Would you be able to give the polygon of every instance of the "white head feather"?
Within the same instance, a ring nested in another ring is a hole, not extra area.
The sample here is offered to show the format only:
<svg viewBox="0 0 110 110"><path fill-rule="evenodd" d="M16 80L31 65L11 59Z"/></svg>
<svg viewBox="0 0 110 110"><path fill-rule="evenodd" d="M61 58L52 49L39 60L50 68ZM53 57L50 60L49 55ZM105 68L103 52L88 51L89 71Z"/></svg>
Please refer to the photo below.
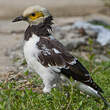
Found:
<svg viewBox="0 0 110 110"><path fill-rule="evenodd" d="M14 19L13 22L23 21L27 21L30 25L35 25L41 23L47 18L51 16L51 15L47 9L40 6L35 5L37 6L32 6L28 8L25 10L24 11L22 14L22 16L19 16Z"/></svg>
<svg viewBox="0 0 110 110"><path fill-rule="evenodd" d="M24 9L23 16L25 17L31 14L31 13L35 13L33 12L39 11L43 13L44 15L44 17L46 17L50 16L50 14L48 10L47 9L37 5L33 6L32 6L28 8L25 10Z"/></svg>

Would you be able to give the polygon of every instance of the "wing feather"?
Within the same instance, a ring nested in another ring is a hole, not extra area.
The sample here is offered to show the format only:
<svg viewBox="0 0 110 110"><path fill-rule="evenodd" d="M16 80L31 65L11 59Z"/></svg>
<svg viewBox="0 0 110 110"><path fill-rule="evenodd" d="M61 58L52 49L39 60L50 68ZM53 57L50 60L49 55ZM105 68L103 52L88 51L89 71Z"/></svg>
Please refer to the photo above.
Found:
<svg viewBox="0 0 110 110"><path fill-rule="evenodd" d="M94 82L89 73L83 65L74 57L70 54L69 54L65 48L60 42L55 39L51 39L46 37L41 37L39 42L36 44L37 46L41 51L38 57L41 64L45 66L46 67L52 66L56 67L55 66L60 69L62 70L59 72L69 78L71 77L75 80L79 81L85 84L90 86L91 87L100 92L103 92L101 88ZM58 51L54 51L55 48Z"/></svg>

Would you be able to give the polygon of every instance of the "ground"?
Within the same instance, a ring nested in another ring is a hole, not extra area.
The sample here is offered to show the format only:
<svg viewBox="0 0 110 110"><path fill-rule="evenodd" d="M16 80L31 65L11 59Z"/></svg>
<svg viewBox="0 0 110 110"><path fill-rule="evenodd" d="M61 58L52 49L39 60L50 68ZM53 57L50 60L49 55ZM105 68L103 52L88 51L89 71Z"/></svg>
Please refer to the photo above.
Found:
<svg viewBox="0 0 110 110"><path fill-rule="evenodd" d="M59 89L52 89L51 93L47 94L43 94L42 91L42 82L39 77L38 75L28 73L28 71L27 70L24 74L22 73L17 74L13 75L15 73L10 73L10 74L8 78L5 82L1 82L0 85L0 109L3 110L37 110L35 109L40 110L109 110L109 108L106 108L104 105L102 100L88 96L81 92L71 85L67 86L63 86ZM95 63L91 63L95 61L91 60L88 62L80 58L79 59L86 67L90 71L92 67L92 69L91 74L96 83L104 90L104 96L109 103L110 101L110 78L109 70L110 72L110 62Z"/></svg>
<svg viewBox="0 0 110 110"><path fill-rule="evenodd" d="M41 0L37 1L33 0L29 1L25 0L17 0L19 1L13 0L0 0L0 79L5 79L5 81L0 80L0 110L37 110L91 110L106 110L103 103L100 99L92 98L94 97L89 97L75 88L70 85L67 87L63 86L61 90L55 89L54 88L50 94L42 94L42 87L43 87L41 79L37 75L31 74L26 70L22 68L25 72L18 72L20 73L12 72L8 72L7 74L7 71L17 69L13 66L12 57L15 55L9 56L10 52L17 51L20 46L21 42L23 39L23 35L24 31L28 25L27 23L23 23L23 22L15 24L11 23L12 19L21 14L22 11L28 6L38 4L48 8L51 11L55 18L55 23L60 26L71 23L78 20L88 20L96 18L100 18L107 22L109 25L110 18L108 17L109 13L109 9L105 7L104 2L101 0L46 0ZM81 53L79 58L77 54L76 55L78 58L82 63L90 72L91 75L95 81L104 91L104 97L108 100L106 101L110 102L110 73L110 62L107 58L107 61L96 62L94 59L94 54L91 54L91 52L86 56L86 60L84 59L85 55L82 51L82 55ZM20 59L15 59L14 63L18 61ZM25 61L20 65L26 65ZM86 48L93 48L90 46ZM103 14L107 14L107 16L105 15L101 15ZM16 57L19 53L18 51ZM71 54L74 54L74 50L73 53Z"/></svg>

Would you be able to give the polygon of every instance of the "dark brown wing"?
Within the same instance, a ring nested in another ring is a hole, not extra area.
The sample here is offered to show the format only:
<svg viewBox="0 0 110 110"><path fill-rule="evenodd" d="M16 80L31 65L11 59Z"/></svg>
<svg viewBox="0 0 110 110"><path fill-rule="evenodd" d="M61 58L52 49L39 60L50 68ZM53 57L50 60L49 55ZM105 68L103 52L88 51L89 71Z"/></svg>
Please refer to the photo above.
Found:
<svg viewBox="0 0 110 110"><path fill-rule="evenodd" d="M61 69L61 73L62 73L69 78L71 77L75 80L79 81L93 88L99 92L102 92L103 93L102 89L94 82L89 73L83 65L77 60L76 59L76 64L71 65L70 64L68 69L63 68Z"/></svg>
<svg viewBox="0 0 110 110"><path fill-rule="evenodd" d="M52 39L52 40L46 37L41 37L39 43L38 41L37 46L41 51L39 54L39 59L42 64L47 67L49 66L47 65L56 66L66 65L66 63L72 62L74 59L74 57L67 52L63 45L56 40L57 39Z"/></svg>
<svg viewBox="0 0 110 110"><path fill-rule="evenodd" d="M63 45L55 39L51 39L46 37L41 37L39 42L37 43L37 47L42 51L39 54L39 62L43 65L47 67L53 66L60 69L60 72L59 73L63 74L67 77L69 78L71 77L75 80L79 81L91 87L100 92L103 92L101 88L94 82L93 81L93 80L89 74L89 73L85 68L77 59L67 52Z"/></svg>

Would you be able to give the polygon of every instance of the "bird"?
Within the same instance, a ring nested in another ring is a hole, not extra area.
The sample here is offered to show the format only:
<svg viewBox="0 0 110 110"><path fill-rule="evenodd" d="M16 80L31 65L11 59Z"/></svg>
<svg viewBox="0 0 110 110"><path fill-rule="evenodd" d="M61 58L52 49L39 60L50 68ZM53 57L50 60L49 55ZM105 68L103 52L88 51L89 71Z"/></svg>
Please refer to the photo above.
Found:
<svg viewBox="0 0 110 110"><path fill-rule="evenodd" d="M31 6L24 10L24 12L19 16L15 18L12 22L24 21L28 22L29 25L24 34L24 45L23 49L25 58L28 65L32 70L40 76L43 81L44 86L43 91L44 93L48 93L52 90L51 89L58 86L60 82L61 78L61 76L63 76L69 80L72 78L77 88L89 95L90 95L94 96L103 100L105 105L109 105L105 98L102 96L103 91L93 80L88 71L81 63L78 59L68 52L61 42L53 37L52 32L53 31L52 27L54 23L53 22L53 17L49 11L49 10L43 7L36 5L35 6Z"/></svg>

